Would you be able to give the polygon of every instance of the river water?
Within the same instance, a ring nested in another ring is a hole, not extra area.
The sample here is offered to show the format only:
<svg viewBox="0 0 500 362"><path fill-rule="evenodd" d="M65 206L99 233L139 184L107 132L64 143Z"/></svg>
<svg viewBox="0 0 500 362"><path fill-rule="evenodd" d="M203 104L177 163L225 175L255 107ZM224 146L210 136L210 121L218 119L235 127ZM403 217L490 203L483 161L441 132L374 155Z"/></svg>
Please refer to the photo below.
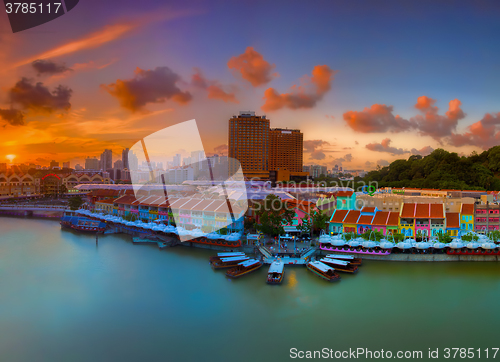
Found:
<svg viewBox="0 0 500 362"><path fill-rule="evenodd" d="M154 245L133 245L129 235L109 235L100 237L97 248L93 236L60 229L56 221L1 217L0 222L0 361L213 361L280 361L289 359L291 347L303 350L365 348L372 350L410 351L421 350L426 358L429 349L439 348L441 358L445 347L500 348L500 263L405 263L366 261L357 275L343 275L339 283L328 283L301 267L287 267L284 285L272 286L265 284L267 267L237 280L226 279L223 271L212 271L207 260L215 252L185 247L177 247L160 250Z"/></svg>

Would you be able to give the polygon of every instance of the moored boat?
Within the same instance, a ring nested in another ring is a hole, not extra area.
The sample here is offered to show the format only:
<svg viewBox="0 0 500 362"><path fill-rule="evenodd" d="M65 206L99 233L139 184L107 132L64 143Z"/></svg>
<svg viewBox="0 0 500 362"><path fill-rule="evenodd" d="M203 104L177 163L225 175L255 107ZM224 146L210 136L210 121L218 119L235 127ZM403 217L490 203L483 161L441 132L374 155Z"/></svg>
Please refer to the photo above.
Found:
<svg viewBox="0 0 500 362"><path fill-rule="evenodd" d="M269 284L281 284L283 280L284 276L284 262L280 260L276 260L271 263L268 273L267 280L268 285Z"/></svg>
<svg viewBox="0 0 500 362"><path fill-rule="evenodd" d="M314 273L320 277L331 282L335 281L340 280L340 276L335 271L335 269L319 261L314 261L307 263L307 269Z"/></svg>
<svg viewBox="0 0 500 362"><path fill-rule="evenodd" d="M226 276L233 278L238 278L244 275L255 271L264 265L258 260L256 259L250 259L242 262L238 263L238 265L233 268L229 269L226 273Z"/></svg>
<svg viewBox="0 0 500 362"><path fill-rule="evenodd" d="M216 269L229 268L237 266L240 263L249 260L248 256L242 255L244 256L237 256L222 258L218 260L210 261L212 268Z"/></svg>
<svg viewBox="0 0 500 362"><path fill-rule="evenodd" d="M348 261L350 265L359 266L362 264L362 260L361 258L357 258L351 255L341 254L328 254L327 253L326 258L342 260Z"/></svg>
<svg viewBox="0 0 500 362"><path fill-rule="evenodd" d="M341 260L328 258L323 258L319 261L329 266L333 267L336 271L340 272L351 273L356 273L358 270L358 266L351 265L348 261Z"/></svg>
<svg viewBox="0 0 500 362"><path fill-rule="evenodd" d="M72 216L66 215L61 218L60 224L62 228L70 228L74 230L86 232L99 233L103 233L106 229L107 226L105 222L100 221L78 216Z"/></svg>
<svg viewBox="0 0 500 362"><path fill-rule="evenodd" d="M234 257L241 256L245 256L245 253L241 252L220 252L222 253L217 253L217 256L213 256L209 258L210 262L214 261L219 260L222 258Z"/></svg>

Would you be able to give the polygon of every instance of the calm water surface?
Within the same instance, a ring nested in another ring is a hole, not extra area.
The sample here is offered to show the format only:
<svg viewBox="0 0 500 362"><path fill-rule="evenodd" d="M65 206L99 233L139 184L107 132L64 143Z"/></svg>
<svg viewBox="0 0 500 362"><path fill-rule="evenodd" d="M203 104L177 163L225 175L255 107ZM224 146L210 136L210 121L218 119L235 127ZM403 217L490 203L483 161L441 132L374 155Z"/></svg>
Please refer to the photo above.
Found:
<svg viewBox="0 0 500 362"><path fill-rule="evenodd" d="M374 350L423 350L439 347L500 347L500 263L417 263L365 262L358 275L343 275L339 283L331 284L318 278L304 268L287 267L285 283L279 287L265 284L267 267L236 281L227 279L222 271L212 271L207 260L214 252L183 247L160 250L155 246L133 245L129 236L113 235L101 237L96 248L95 237L61 230L55 221L0 217L0 361L174 361L215 360L219 361L288 360L291 347L306 350L328 348L344 350L349 348L364 347Z"/></svg>

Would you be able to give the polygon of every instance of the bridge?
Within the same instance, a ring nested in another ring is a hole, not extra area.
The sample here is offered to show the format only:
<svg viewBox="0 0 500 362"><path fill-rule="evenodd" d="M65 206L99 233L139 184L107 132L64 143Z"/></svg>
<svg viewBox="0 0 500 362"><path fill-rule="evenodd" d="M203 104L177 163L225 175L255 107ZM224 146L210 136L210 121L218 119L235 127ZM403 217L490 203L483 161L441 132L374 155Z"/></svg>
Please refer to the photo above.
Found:
<svg viewBox="0 0 500 362"><path fill-rule="evenodd" d="M0 205L0 214L4 214L20 216L30 216L53 217L61 217L64 211L68 209L68 206L58 205L31 205Z"/></svg>

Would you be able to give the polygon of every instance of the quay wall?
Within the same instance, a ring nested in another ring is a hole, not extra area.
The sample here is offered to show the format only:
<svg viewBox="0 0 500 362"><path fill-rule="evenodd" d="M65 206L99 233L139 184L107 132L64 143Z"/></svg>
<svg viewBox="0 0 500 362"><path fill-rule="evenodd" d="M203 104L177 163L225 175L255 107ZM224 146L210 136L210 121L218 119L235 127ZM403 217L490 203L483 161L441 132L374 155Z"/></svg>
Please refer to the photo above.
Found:
<svg viewBox="0 0 500 362"><path fill-rule="evenodd" d="M0 210L0 215L11 216L34 217L50 218L59 219L63 216L63 211L49 211L41 209L39 210L28 210L16 209L14 210Z"/></svg>
<svg viewBox="0 0 500 362"><path fill-rule="evenodd" d="M368 260L390 261L401 262L458 262L456 261L465 262L495 262L500 261L500 256L496 255L459 255L437 254L399 254L379 255L375 255L352 253L337 253L340 254L346 254ZM334 254L336 253L320 250L317 255L322 257L328 254Z"/></svg>

